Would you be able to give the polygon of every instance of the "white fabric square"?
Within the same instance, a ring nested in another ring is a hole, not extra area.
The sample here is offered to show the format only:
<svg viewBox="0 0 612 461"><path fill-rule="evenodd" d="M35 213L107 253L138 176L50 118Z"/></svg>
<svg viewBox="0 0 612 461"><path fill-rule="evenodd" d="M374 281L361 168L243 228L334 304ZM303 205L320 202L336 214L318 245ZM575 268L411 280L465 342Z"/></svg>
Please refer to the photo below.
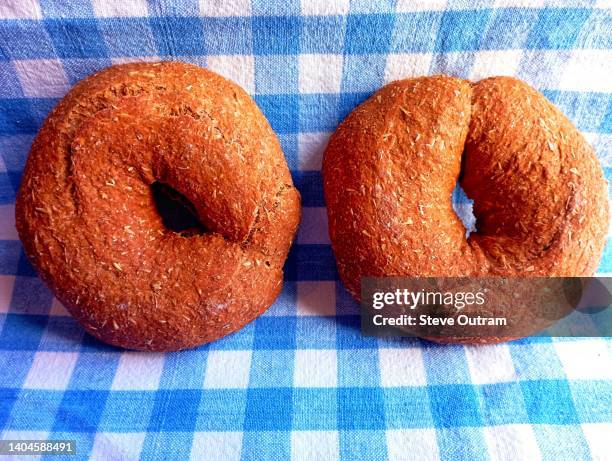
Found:
<svg viewBox="0 0 612 461"><path fill-rule="evenodd" d="M327 213L325 207L304 207L302 210L302 216L298 231L297 240L298 244L330 244Z"/></svg>
<svg viewBox="0 0 612 461"><path fill-rule="evenodd" d="M608 423L588 423L581 425L585 438L589 446L590 452L593 460L598 461L610 460L610 436L612 433L612 424Z"/></svg>
<svg viewBox="0 0 612 461"><path fill-rule="evenodd" d="M209 351L207 361L204 380L204 388L247 388L249 380L252 354L251 350L237 351L214 351Z"/></svg>
<svg viewBox="0 0 612 461"><path fill-rule="evenodd" d="M142 57L115 57L111 58L112 64L122 64L138 62L159 62L160 58L157 56L144 56Z"/></svg>
<svg viewBox="0 0 612 461"><path fill-rule="evenodd" d="M291 461L306 461L319 460L332 461L340 459L339 435L337 431L292 431L291 436Z"/></svg>
<svg viewBox="0 0 612 461"><path fill-rule="evenodd" d="M391 54L387 56L385 72L385 81L386 83L411 77L423 76L428 74L432 58L432 55L428 53L412 53L408 54Z"/></svg>
<svg viewBox="0 0 612 461"><path fill-rule="evenodd" d="M337 355L335 350L323 350L305 349L296 351L295 359L294 380L295 387L337 387Z"/></svg>
<svg viewBox="0 0 612 461"><path fill-rule="evenodd" d="M159 388L159 383L165 360L165 354L157 353L151 353L143 354L139 352L122 352L111 388L113 390L155 390Z"/></svg>
<svg viewBox="0 0 612 461"><path fill-rule="evenodd" d="M379 348L379 363L381 378L381 386L386 387L417 386L425 386L427 382L422 353L421 349L416 347L411 347L407 348Z"/></svg>
<svg viewBox="0 0 612 461"><path fill-rule="evenodd" d="M470 372L473 384L487 384L514 381L518 379L509 348L505 343L500 345L465 346L465 351Z"/></svg>
<svg viewBox="0 0 612 461"><path fill-rule="evenodd" d="M527 424L515 424L511 425L505 425L484 427L483 430L491 461L538 460L542 458L532 427Z"/></svg>
<svg viewBox="0 0 612 461"><path fill-rule="evenodd" d="M519 67L523 53L523 50L495 50L493 51L479 51L475 53L474 60L470 77L474 81L488 77L495 76L515 76Z"/></svg>
<svg viewBox="0 0 612 461"><path fill-rule="evenodd" d="M200 0L199 4L200 6L200 12L202 16L217 17L242 16L247 16L251 15L251 0L234 0L230 1L224 0Z"/></svg>
<svg viewBox="0 0 612 461"><path fill-rule="evenodd" d="M70 86L61 62L58 60L23 60L12 62L18 75L24 95L28 97L60 97L65 95Z"/></svg>
<svg viewBox="0 0 612 461"><path fill-rule="evenodd" d="M341 86L343 63L343 56L332 54L303 54L299 56L299 91L302 93L339 93Z"/></svg>
<svg viewBox="0 0 612 461"><path fill-rule="evenodd" d="M607 342L597 338L592 339L570 340L569 341L557 340L554 345L557 354L562 364L568 379L573 380L612 380L612 367L610 366L611 360Z"/></svg>
<svg viewBox="0 0 612 461"><path fill-rule="evenodd" d="M38 0L2 0L0 3L0 19L42 19L42 12Z"/></svg>
<svg viewBox="0 0 612 461"><path fill-rule="evenodd" d="M608 93L612 92L612 78L610 78L610 69L612 61L612 51L608 50L573 50L569 60L563 67L563 71L559 84L559 90L586 92L591 91Z"/></svg>
<svg viewBox="0 0 612 461"><path fill-rule="evenodd" d="M132 0L128 1L122 0L92 0L94 12L97 17L146 17L148 13L147 3L146 0Z"/></svg>
<svg viewBox="0 0 612 461"><path fill-rule="evenodd" d="M336 0L332 1L328 0L301 0L301 14L306 15L345 15L349 12L350 0Z"/></svg>
<svg viewBox="0 0 612 461"><path fill-rule="evenodd" d="M96 461L119 460L139 460L146 433L110 433L98 432L95 437L93 447L90 456L90 460Z"/></svg>
<svg viewBox="0 0 612 461"><path fill-rule="evenodd" d="M246 91L251 94L255 92L254 65L254 56L243 56L239 55L233 56L217 55L207 57L207 68L233 81L242 87Z"/></svg>
<svg viewBox="0 0 612 461"><path fill-rule="evenodd" d="M429 461L436 461L440 459L435 429L398 429L396 430L387 430L386 435L388 458L389 461L406 461L410 460Z"/></svg>
<svg viewBox="0 0 612 461"><path fill-rule="evenodd" d="M15 276L9 275L0 275L0 314L4 314L8 312L10 307L11 302L15 280Z"/></svg>
<svg viewBox="0 0 612 461"><path fill-rule="evenodd" d="M331 281L297 281L297 314L303 316L335 316L335 306L336 302L335 291L335 282Z"/></svg>
<svg viewBox="0 0 612 461"><path fill-rule="evenodd" d="M243 432L195 432L193 439L190 458L191 461L239 461L241 456Z"/></svg>
<svg viewBox="0 0 612 461"><path fill-rule="evenodd" d="M447 4L447 0L397 0L396 7L396 12L405 12L428 11L442 11L446 9Z"/></svg>
<svg viewBox="0 0 612 461"><path fill-rule="evenodd" d="M23 387L32 389L65 390L69 382L78 357L78 353L66 352L36 352L34 359L27 376Z"/></svg>
<svg viewBox="0 0 612 461"><path fill-rule="evenodd" d="M13 204L9 205L0 205L0 240L18 240L18 236L15 225L15 209Z"/></svg>
<svg viewBox="0 0 612 461"><path fill-rule="evenodd" d="M302 133L298 134L298 169L301 171L321 171L323 153L328 143L331 133L327 132L313 132L311 133Z"/></svg>

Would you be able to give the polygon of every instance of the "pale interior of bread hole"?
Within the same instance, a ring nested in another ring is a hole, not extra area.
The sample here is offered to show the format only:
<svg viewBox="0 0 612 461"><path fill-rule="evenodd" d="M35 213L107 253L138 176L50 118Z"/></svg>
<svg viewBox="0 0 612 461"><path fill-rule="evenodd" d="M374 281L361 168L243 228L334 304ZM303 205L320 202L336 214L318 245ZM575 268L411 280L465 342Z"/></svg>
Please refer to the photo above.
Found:
<svg viewBox="0 0 612 461"><path fill-rule="evenodd" d="M170 186L162 182L156 181L150 187L153 198L158 212L166 229L185 237L189 237L195 235L200 235L208 231L198 218L194 205L183 195Z"/></svg>
<svg viewBox="0 0 612 461"><path fill-rule="evenodd" d="M460 185L459 180L458 180L451 196L452 205L455 212L464 226L466 231L466 240L471 233L476 231L476 218L473 212L473 207L474 201L468 197Z"/></svg>

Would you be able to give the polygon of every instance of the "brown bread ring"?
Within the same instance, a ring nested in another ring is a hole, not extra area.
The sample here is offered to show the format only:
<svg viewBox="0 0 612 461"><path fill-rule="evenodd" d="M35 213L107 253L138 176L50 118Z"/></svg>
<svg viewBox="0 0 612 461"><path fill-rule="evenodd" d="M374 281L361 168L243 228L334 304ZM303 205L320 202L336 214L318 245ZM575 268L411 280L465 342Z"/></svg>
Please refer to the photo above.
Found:
<svg viewBox="0 0 612 461"><path fill-rule="evenodd" d="M275 134L251 98L237 85L209 71L190 64L165 62L118 65L104 70L78 83L48 116L31 149L16 202L16 224L27 255L51 290L90 334L110 344L132 349L167 351L192 347L223 337L253 320L269 307L282 289L283 267L300 218L300 201ZM169 185L190 200L208 232L187 236L167 229L157 211L150 185L156 181Z"/></svg>
<svg viewBox="0 0 612 461"><path fill-rule="evenodd" d="M507 77L489 78L476 83L446 76L433 76L396 81L384 87L350 113L333 135L324 154L322 174L331 241L341 279L351 294L359 300L361 278L368 276L589 276L596 270L604 247L608 224L607 184L593 150L569 120L541 94L520 80ZM466 239L464 227L452 208L451 195L458 179L466 193L474 202L477 230Z"/></svg>

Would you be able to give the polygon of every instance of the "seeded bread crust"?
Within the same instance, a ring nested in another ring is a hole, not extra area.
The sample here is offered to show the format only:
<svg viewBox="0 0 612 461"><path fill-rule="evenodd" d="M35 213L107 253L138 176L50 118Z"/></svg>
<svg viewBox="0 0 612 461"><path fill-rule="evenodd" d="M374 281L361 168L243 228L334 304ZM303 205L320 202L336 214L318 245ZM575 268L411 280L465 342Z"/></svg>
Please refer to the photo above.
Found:
<svg viewBox="0 0 612 461"><path fill-rule="evenodd" d="M367 276L588 276L595 272L603 250L608 224L607 184L593 150L580 133L562 113L542 95L522 81L507 77L493 77L474 83L447 76L433 76L396 81L384 87L350 113L333 135L324 154L322 174L331 240L341 278L351 294L359 300L361 278ZM466 239L464 227L451 206L451 195L457 180L474 203L477 230Z"/></svg>
<svg viewBox="0 0 612 461"><path fill-rule="evenodd" d="M283 265L300 219L300 197L292 182L278 139L254 102L240 87L210 71L185 63L162 62L115 65L79 82L49 115L35 140L28 159L16 203L16 225L27 255L51 290L88 332L107 343L126 348L156 351L178 350L213 341L237 330L264 312L273 302L282 288ZM186 237L166 229L157 213L150 186L155 181L166 183L190 200L208 233Z"/></svg>

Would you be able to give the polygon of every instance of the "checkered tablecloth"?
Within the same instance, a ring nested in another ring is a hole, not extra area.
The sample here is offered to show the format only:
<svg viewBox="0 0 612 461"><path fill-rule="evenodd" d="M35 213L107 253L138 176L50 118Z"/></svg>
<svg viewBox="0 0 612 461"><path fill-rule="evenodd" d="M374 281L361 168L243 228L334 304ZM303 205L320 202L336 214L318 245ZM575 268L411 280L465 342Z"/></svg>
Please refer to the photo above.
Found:
<svg viewBox="0 0 612 461"><path fill-rule="evenodd" d="M501 74L518 76L536 87L563 110L594 145L608 177L612 176L612 16L610 1L499 0L398 1L336 0L135 1L1 0L0 5L0 430L3 439L75 439L79 459L119 460L132 459L279 460L431 460L612 459L612 342L606 339L528 339L487 347L440 346L417 340L386 340L361 337L357 305L339 283L329 242L320 176L321 154L330 133L352 108L384 83L401 77L443 73L474 79ZM303 222L286 266L286 282L281 296L266 314L236 334L198 349L168 354L130 353L104 345L85 334L39 280L24 256L14 228L14 198L31 141L48 112L76 81L115 62L176 59L204 65L238 82L252 94L278 134L303 202ZM607 246L599 271L612 272L612 245ZM457 209L464 213L470 204L456 194Z"/></svg>

